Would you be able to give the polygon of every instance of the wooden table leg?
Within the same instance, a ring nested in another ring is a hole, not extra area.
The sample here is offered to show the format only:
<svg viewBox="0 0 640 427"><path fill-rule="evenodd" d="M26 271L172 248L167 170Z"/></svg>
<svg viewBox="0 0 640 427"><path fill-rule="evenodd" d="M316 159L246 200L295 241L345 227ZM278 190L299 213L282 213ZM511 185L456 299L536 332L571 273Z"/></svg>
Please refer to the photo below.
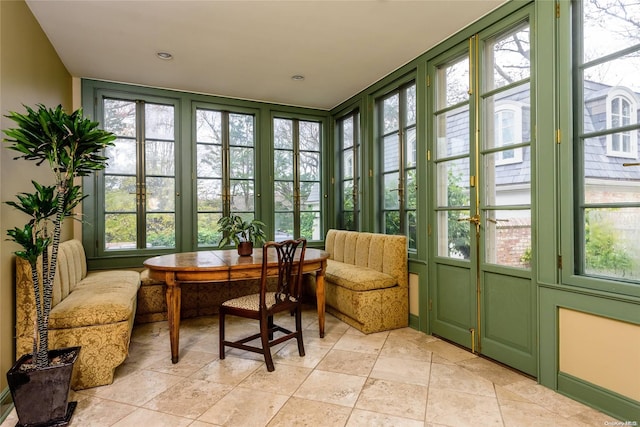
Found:
<svg viewBox="0 0 640 427"><path fill-rule="evenodd" d="M319 334L320 338L324 338L325 332L325 269L323 264L323 268L316 273L316 293L317 307L319 327Z"/></svg>
<svg viewBox="0 0 640 427"><path fill-rule="evenodd" d="M179 358L179 333L180 323L181 301L181 288L179 282L176 282L174 273L167 272L165 281L167 285L166 293L167 311L170 338L171 356L171 360L174 364L178 362Z"/></svg>

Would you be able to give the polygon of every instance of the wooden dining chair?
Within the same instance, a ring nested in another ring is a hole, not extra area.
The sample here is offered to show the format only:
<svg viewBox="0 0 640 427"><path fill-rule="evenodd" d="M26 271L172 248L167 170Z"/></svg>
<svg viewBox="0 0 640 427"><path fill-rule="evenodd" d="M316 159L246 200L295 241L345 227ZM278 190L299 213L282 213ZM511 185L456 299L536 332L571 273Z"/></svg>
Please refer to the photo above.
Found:
<svg viewBox="0 0 640 427"><path fill-rule="evenodd" d="M296 337L300 357L305 355L301 325L302 266L307 244L306 239L301 238L296 240L288 240L280 242L268 242L264 244L260 289L259 293L240 297L228 300L221 304L219 312L219 343L220 359L225 359L225 346L263 354L269 372L275 369L271 354L271 347ZM225 341L225 315L230 315L259 320L260 332L235 341ZM295 332L274 323L273 315L280 312L291 312L295 317ZM267 286L269 270L273 276L273 270L277 266L277 290L268 292ZM260 338L261 346L250 345L247 343Z"/></svg>

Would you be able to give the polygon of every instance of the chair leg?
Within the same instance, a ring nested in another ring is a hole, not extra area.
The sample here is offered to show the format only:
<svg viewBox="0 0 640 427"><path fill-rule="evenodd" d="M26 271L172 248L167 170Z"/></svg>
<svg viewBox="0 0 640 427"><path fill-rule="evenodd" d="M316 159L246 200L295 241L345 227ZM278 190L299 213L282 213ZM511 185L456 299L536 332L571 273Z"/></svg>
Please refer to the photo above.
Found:
<svg viewBox="0 0 640 427"><path fill-rule="evenodd" d="M302 318L301 308L298 306L295 311L296 321L296 336L298 347L299 352L299 356L305 356L304 344L303 343L302 327L301 316Z"/></svg>
<svg viewBox="0 0 640 427"><path fill-rule="evenodd" d="M269 332L268 337L269 340L273 340L274 338L274 332L273 327L274 329L274 323L273 316L268 316L267 325L267 327Z"/></svg>
<svg viewBox="0 0 640 427"><path fill-rule="evenodd" d="M273 324L273 319L271 315L268 319L262 318L260 321L260 331L262 346L263 353L268 372L274 371L275 369L271 354L271 348L269 344L270 339L273 335L272 330L268 327L269 323Z"/></svg>
<svg viewBox="0 0 640 427"><path fill-rule="evenodd" d="M222 309L222 307L219 312L219 358L221 359L225 359L225 348L224 344L225 336L225 315Z"/></svg>

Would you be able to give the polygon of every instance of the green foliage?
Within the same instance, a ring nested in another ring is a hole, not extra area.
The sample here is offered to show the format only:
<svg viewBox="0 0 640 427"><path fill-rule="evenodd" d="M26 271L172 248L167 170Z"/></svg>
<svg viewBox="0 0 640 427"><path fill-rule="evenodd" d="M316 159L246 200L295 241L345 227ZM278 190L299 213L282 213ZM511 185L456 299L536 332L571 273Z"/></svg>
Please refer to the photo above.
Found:
<svg viewBox="0 0 640 427"><path fill-rule="evenodd" d="M602 221L591 221L588 215L585 226L585 262L587 270L594 271L601 273L612 272L622 272L631 270L633 266L633 259L620 244L618 235L614 227L610 222Z"/></svg>
<svg viewBox="0 0 640 427"><path fill-rule="evenodd" d="M469 222L459 220L461 216L460 211L454 210L448 210L448 228L449 250L461 254L464 259L469 259L470 255L470 233ZM464 206L467 204L468 196L464 188L458 185L460 175L455 175L451 169L448 170L448 183L447 190L449 206Z"/></svg>
<svg viewBox="0 0 640 427"><path fill-rule="evenodd" d="M265 224L261 221L254 219L250 221L245 220L239 215L222 216L218 221L218 231L222 233L223 237L218 244L218 247L222 247L233 242L236 246L241 242L252 242L254 246L261 246L266 239L266 235L264 231Z"/></svg>

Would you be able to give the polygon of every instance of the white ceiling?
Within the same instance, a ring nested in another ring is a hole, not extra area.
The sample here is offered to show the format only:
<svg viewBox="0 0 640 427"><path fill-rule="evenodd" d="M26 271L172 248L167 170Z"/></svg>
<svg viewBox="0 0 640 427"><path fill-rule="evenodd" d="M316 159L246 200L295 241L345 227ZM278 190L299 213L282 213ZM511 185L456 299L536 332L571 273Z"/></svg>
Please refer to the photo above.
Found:
<svg viewBox="0 0 640 427"><path fill-rule="evenodd" d="M411 1L377 0L308 0L294 1L272 0L253 1L183 0L162 1L144 0L25 0L70 73L76 77L99 79L328 110L338 105L508 0L433 0ZM156 55L160 51L172 52L173 60L159 60ZM291 75L305 75L304 81L292 81Z"/></svg>

